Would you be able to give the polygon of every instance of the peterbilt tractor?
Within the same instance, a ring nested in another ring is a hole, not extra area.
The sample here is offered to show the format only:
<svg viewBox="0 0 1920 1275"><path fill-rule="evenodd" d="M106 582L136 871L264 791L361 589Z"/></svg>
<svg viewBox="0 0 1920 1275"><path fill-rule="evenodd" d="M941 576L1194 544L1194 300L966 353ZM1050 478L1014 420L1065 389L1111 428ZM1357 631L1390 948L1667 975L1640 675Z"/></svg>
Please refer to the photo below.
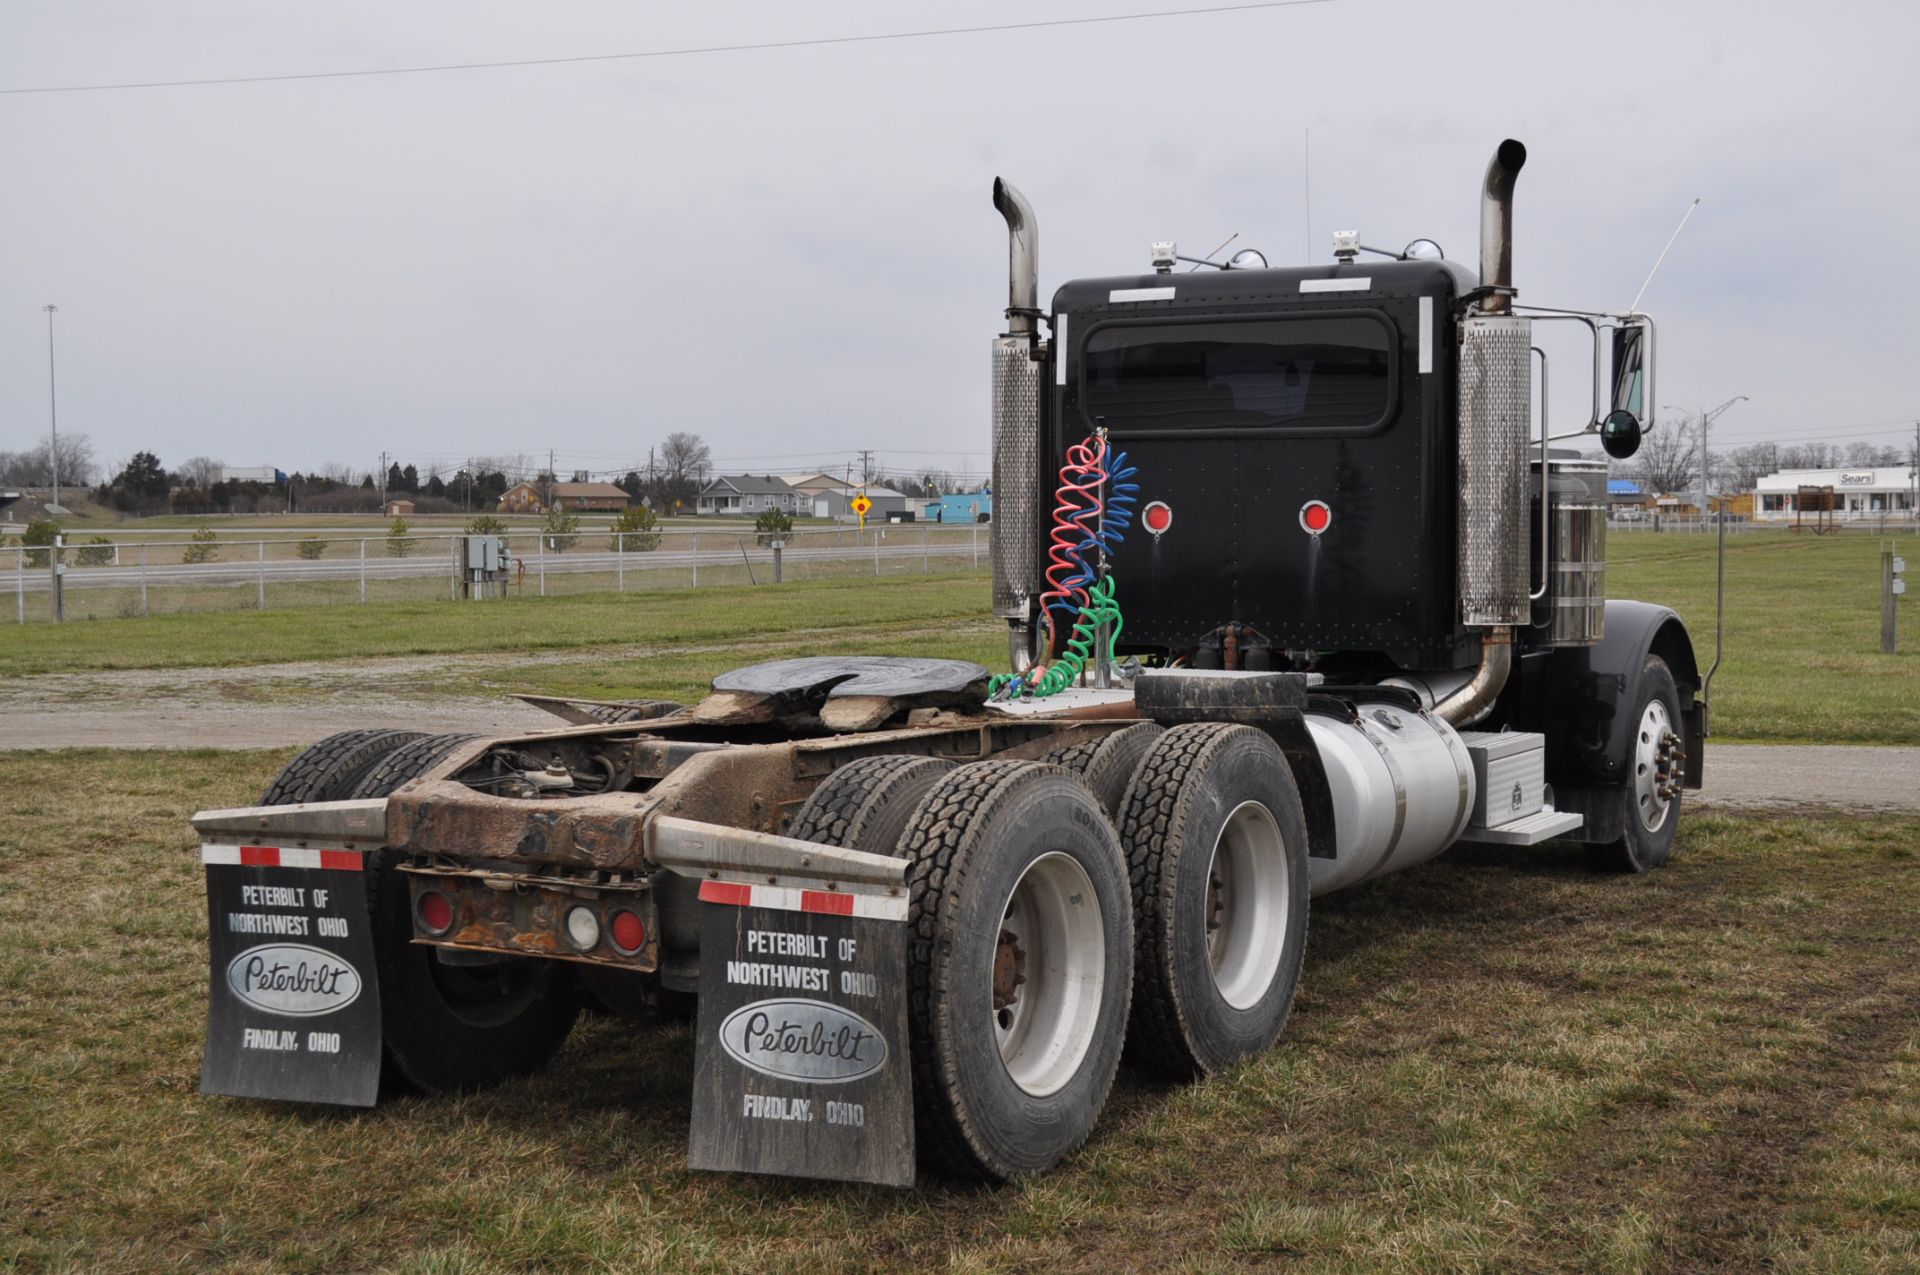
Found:
<svg viewBox="0 0 1920 1275"><path fill-rule="evenodd" d="M253 807L197 814L208 883L212 967L204 1092L368 1106L385 1090L470 1091L551 1063L584 1007L694 1020L693 1167L909 1184L920 1170L998 1180L1048 1170L1090 1137L1124 1054L1150 1075L1197 1079L1276 1044L1300 976L1311 898L1424 862L1458 842L1584 845L1598 868L1642 872L1668 859L1686 789L1700 786L1708 707L1688 630L1670 609L1605 598L1606 466L1554 443L1592 435L1611 456L1631 455L1653 396L1654 326L1645 314L1521 306L1512 271L1512 196L1526 150L1501 142L1483 178L1479 271L1445 259L1429 240L1381 254L1342 232L1331 264L1272 269L1256 253L1198 263L1157 242L1147 272L1068 282L1039 308L1035 214L1011 184L993 186L1010 238L1010 303L993 351L992 608L1008 625L1009 667L890 657L784 659L723 674L699 704L542 700L567 726L499 739L371 729L331 736L296 756ZM1536 323L1581 325L1592 345L1592 412L1559 436L1550 427Z"/></svg>

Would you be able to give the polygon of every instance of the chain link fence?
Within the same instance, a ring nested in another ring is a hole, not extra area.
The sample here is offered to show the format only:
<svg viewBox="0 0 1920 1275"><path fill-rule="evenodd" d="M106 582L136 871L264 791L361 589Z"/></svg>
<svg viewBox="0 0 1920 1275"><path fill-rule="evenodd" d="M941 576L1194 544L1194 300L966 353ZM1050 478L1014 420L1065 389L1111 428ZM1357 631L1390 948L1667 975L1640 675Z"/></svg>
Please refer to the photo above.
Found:
<svg viewBox="0 0 1920 1275"><path fill-rule="evenodd" d="M69 540L55 547L11 546L0 553L16 622L27 622L464 598L465 535L454 533L354 536L318 529L253 538L212 534L165 540ZM623 533L587 528L563 536L522 528L504 533L508 562L506 598L780 583L837 577L884 577L975 569L986 561L989 528L979 524L902 523L855 527L799 527L775 539L750 528L681 529Z"/></svg>

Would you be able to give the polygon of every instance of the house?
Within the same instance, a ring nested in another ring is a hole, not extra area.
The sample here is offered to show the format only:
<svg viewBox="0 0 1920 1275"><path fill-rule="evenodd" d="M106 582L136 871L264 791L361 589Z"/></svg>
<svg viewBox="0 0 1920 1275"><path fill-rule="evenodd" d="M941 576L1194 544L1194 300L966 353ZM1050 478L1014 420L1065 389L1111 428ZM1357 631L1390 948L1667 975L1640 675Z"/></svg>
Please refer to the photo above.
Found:
<svg viewBox="0 0 1920 1275"><path fill-rule="evenodd" d="M942 495L926 502L920 516L922 520L944 523L976 523L990 520L992 509L992 494L988 491L979 491Z"/></svg>
<svg viewBox="0 0 1920 1275"><path fill-rule="evenodd" d="M550 489L552 501L569 512L616 512L626 510L631 502L627 492L615 484L583 481L544 483L537 481L523 481L502 494L498 506L501 512L524 513L545 513L547 505L542 491Z"/></svg>
<svg viewBox="0 0 1920 1275"><path fill-rule="evenodd" d="M863 489L872 507L866 516L867 522L884 521L890 515L908 513L913 501L903 493L882 486L870 484ZM862 489L852 488L843 491L828 491L815 494L812 511L815 516L844 521L857 519L850 506L851 501Z"/></svg>
<svg viewBox="0 0 1920 1275"><path fill-rule="evenodd" d="M802 495L810 505L814 497L825 492L851 492L856 485L846 479L823 473L781 476L784 481Z"/></svg>
<svg viewBox="0 0 1920 1275"><path fill-rule="evenodd" d="M387 501L384 514L388 517L402 517L414 515L415 510L415 504L412 500L398 499Z"/></svg>
<svg viewBox="0 0 1920 1275"><path fill-rule="evenodd" d="M754 517L774 509L789 515L810 513L806 499L782 478L769 475L739 475L716 478L699 492L696 511L700 515L741 516Z"/></svg>

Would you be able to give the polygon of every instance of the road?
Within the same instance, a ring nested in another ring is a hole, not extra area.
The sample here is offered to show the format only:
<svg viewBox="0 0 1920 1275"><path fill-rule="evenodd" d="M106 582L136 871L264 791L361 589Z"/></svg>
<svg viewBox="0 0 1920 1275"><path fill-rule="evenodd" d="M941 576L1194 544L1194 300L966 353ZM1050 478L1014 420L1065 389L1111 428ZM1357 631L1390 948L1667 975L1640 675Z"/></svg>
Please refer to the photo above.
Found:
<svg viewBox="0 0 1920 1275"><path fill-rule="evenodd" d="M648 654L639 650L422 657L227 668L40 675L0 683L0 750L82 747L256 749L302 745L337 730L376 726L484 733L536 730L558 725L557 720L506 697L408 693L426 676L457 685L462 678L505 677L530 663L560 664ZM1688 802L1730 809L1830 808L1920 814L1920 747L1880 747L1716 744L1709 748L1707 785Z"/></svg>

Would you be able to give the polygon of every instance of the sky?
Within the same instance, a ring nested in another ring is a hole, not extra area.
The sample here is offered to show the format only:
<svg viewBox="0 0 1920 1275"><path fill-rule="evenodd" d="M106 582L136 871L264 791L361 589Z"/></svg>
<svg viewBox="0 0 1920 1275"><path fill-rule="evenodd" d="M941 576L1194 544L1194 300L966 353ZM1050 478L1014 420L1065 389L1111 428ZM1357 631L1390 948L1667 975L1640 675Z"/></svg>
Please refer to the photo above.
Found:
<svg viewBox="0 0 1920 1275"><path fill-rule="evenodd" d="M723 472L837 470L868 448L884 468L988 471L989 350L1006 302L1006 239L989 194L996 174L1017 183L1037 209L1042 299L1068 278L1145 271L1154 239L1198 257L1233 233L1277 264L1328 260L1336 228L1387 248L1424 235L1475 265L1479 176L1503 136L1530 148L1516 196L1515 273L1523 302L1618 310L1628 305L1692 199L1702 201L1642 302L1660 323L1660 402L1693 413L1745 394L1717 420L1713 442L1911 442L1920 413L1913 297L1920 284L1919 4L1331 0L1278 8L822 46L401 75L75 93L0 92L0 451L27 448L47 433L47 303L55 315L59 419L110 467L136 450L311 472L330 462L371 469L381 455L448 473L470 455L556 455L560 470L625 471L676 429L702 434ZM519 4L368 0L302 5L19 1L0 8L0 90L571 57L1146 13L1183 7L1181 0L770 3L742 0ZM1585 336L1554 324L1554 421L1585 421Z"/></svg>

